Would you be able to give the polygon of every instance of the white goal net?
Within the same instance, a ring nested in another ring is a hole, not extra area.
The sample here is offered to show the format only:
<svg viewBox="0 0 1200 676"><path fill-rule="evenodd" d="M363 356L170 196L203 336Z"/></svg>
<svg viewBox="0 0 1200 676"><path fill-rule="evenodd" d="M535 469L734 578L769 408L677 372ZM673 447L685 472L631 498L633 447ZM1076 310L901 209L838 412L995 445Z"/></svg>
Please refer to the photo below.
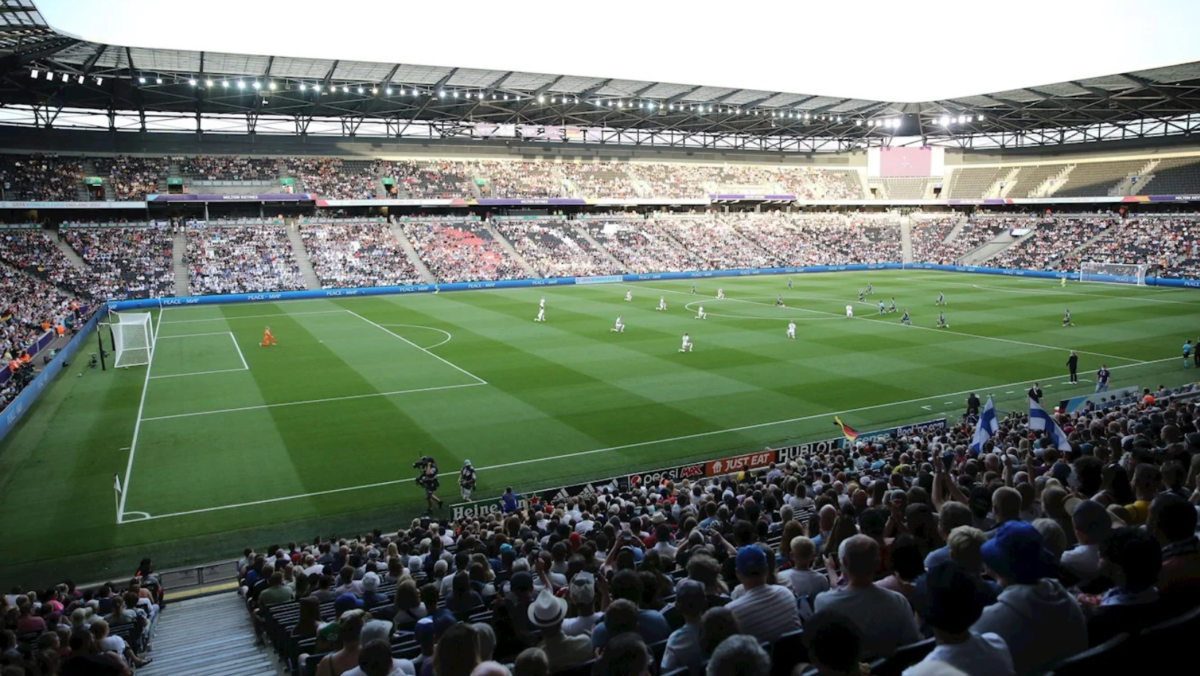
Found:
<svg viewBox="0 0 1200 676"><path fill-rule="evenodd" d="M1146 265L1086 262L1081 264L1080 270L1079 281L1084 282L1098 282L1124 284L1129 284L1145 286Z"/></svg>
<svg viewBox="0 0 1200 676"><path fill-rule="evenodd" d="M119 320L111 324L115 355L115 367L119 368L135 366L148 365L153 351L154 339L151 317L150 313L125 313L113 316Z"/></svg>

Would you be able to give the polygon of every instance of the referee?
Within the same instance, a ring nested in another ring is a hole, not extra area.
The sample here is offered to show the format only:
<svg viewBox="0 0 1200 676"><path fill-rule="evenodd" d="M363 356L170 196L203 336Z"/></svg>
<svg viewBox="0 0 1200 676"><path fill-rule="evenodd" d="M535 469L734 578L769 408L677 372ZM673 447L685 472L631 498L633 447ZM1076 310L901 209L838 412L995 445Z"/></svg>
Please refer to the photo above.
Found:
<svg viewBox="0 0 1200 676"><path fill-rule="evenodd" d="M1078 364L1078 357L1075 351L1072 350L1066 364L1069 370L1071 384L1077 384L1078 382L1077 370Z"/></svg>

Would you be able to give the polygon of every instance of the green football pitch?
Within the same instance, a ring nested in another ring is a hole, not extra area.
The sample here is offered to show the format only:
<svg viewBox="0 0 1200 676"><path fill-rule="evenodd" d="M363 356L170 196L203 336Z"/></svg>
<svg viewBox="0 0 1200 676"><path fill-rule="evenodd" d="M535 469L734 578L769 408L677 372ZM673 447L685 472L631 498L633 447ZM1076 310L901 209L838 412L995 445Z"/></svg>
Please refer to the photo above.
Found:
<svg viewBox="0 0 1200 676"><path fill-rule="evenodd" d="M834 414L861 431L961 413L966 393L993 394L1001 411L1023 409L1027 382L1040 379L1050 402L1091 391L1094 370L1104 363L1114 372L1113 387L1180 385L1195 373L1180 366L1179 345L1196 337L1200 296L1192 291L1089 284L917 271L796 275L792 290L783 276L697 280L652 282L169 308L154 317L159 332L151 366L101 372L73 362L0 447L0 528L7 544L3 572L38 579L69 573L82 580L123 574L140 556L154 555L159 567L226 558L249 546L373 528L393 529L424 509L412 465L422 453L436 457L444 473L441 494L448 504L459 501L453 473L468 457L480 471L477 498L491 500L509 484L520 490L546 488L796 441L830 438ZM898 314L877 315L875 302L892 298L912 314L913 326L901 326ZM1079 351L1083 383L1070 387L1063 367L1070 348ZM946 293L949 329L936 329L938 291ZM259 347L264 325L270 325L279 345ZM546 298L546 323L533 322L541 296ZM693 336L694 352L678 352L685 331ZM118 505L112 486L115 473L126 487ZM876 293L859 304L856 293L870 282ZM789 318L798 324L796 340L784 336ZM609 331L620 314L627 328L623 334ZM1068 307L1076 326L1060 325ZM846 304L854 304L856 319L845 318ZM669 310L655 311L661 295Z"/></svg>

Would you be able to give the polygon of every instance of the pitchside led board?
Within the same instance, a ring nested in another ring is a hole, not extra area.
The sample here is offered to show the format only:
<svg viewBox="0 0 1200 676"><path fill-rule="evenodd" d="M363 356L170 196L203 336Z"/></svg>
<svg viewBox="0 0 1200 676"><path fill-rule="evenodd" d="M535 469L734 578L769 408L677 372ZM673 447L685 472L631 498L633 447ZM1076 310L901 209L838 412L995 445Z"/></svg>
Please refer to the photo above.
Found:
<svg viewBox="0 0 1200 676"><path fill-rule="evenodd" d="M868 148L867 174L869 179L886 178L904 178L941 177L944 172L944 149L927 147L886 147L886 148Z"/></svg>

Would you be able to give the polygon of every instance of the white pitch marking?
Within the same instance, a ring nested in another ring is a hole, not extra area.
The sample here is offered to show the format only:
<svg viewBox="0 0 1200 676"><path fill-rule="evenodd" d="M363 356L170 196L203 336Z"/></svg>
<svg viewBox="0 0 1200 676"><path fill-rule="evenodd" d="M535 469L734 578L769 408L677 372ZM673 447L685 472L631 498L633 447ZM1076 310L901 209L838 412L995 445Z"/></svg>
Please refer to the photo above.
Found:
<svg viewBox="0 0 1200 676"><path fill-rule="evenodd" d="M157 340L150 345L148 361L133 434L128 456L126 472L117 509L117 523L122 524L126 500L130 487L130 483L137 442L149 382ZM163 313L160 311L158 315L154 334L156 339L160 331Z"/></svg>
<svg viewBox="0 0 1200 676"><path fill-rule="evenodd" d="M390 324L380 324L380 326L389 327L404 327L425 329L439 332L445 335L446 339L441 342L424 349L432 349L448 343L452 338L452 334L444 330L422 325L414 325L389 323Z"/></svg>
<svg viewBox="0 0 1200 676"><path fill-rule="evenodd" d="M198 372L193 372L152 376L151 379L161 379L178 377L203 375L247 371L247 367L241 368L227 369Z"/></svg>
<svg viewBox="0 0 1200 676"><path fill-rule="evenodd" d="M1071 349L1028 342L961 332L949 335L958 335L978 339L995 341L1058 351L1069 351ZM930 331L943 335L943 331L935 328L916 325L906 325L890 322L883 322L872 318L867 314L853 319L872 321L885 325ZM1136 363L1154 363L1141 360L1076 349L1077 353ZM808 312L837 317L843 316L836 313L799 308L790 308ZM765 306L769 304L733 298L728 300L732 301ZM684 294L688 292L648 287L658 291ZM802 296L798 298L806 298Z"/></svg>
<svg viewBox="0 0 1200 676"><path fill-rule="evenodd" d="M804 421L813 419L909 404L945 396L954 396L972 392L1037 382L1037 378L1017 382L935 395L903 401L861 407L842 411L826 412L807 416L694 434L571 453L547 457L530 459L477 468L477 471L493 470L578 457L672 442L719 435ZM138 521L184 516L294 500L324 495L410 483L413 479L409 477L363 485L338 488L302 494L263 499L249 502L154 515ZM1117 365L1109 370L1128 368L1176 360L1177 356L1138 364ZM455 476L459 472L452 472L448 476ZM469 384L455 387L473 387Z"/></svg>
<svg viewBox="0 0 1200 676"><path fill-rule="evenodd" d="M239 346L233 332L227 332L233 342L234 345L238 352L240 358L243 365L243 370L248 370L248 366L246 360L244 359L244 355Z"/></svg>
<svg viewBox="0 0 1200 676"><path fill-rule="evenodd" d="M404 394L443 390L482 386L487 383L480 382L454 385L364 394L330 398L277 403L234 408L157 416L144 418L143 421L151 421L190 417L283 407L380 397L394 396Z"/></svg>
<svg viewBox="0 0 1200 676"><path fill-rule="evenodd" d="M185 334L162 336L157 336L156 339L161 340L161 339L176 338L201 337L206 336L227 335L231 332L212 332L208 333Z"/></svg>
<svg viewBox="0 0 1200 676"><path fill-rule="evenodd" d="M924 405L920 408L927 410L932 410L932 406L928 405Z"/></svg>
<svg viewBox="0 0 1200 676"><path fill-rule="evenodd" d="M327 310L325 311L295 312L293 313L278 313L254 315L237 316L208 318L168 321L163 323L170 324L193 323L202 322L253 319L272 317L280 317L327 314L346 313L351 311L345 310Z"/></svg>
<svg viewBox="0 0 1200 676"><path fill-rule="evenodd" d="M487 384L487 381L458 366L425 348L421 347L381 325L362 316L355 312L347 310L346 312L375 327L422 351L447 365L476 380L481 384Z"/></svg>

